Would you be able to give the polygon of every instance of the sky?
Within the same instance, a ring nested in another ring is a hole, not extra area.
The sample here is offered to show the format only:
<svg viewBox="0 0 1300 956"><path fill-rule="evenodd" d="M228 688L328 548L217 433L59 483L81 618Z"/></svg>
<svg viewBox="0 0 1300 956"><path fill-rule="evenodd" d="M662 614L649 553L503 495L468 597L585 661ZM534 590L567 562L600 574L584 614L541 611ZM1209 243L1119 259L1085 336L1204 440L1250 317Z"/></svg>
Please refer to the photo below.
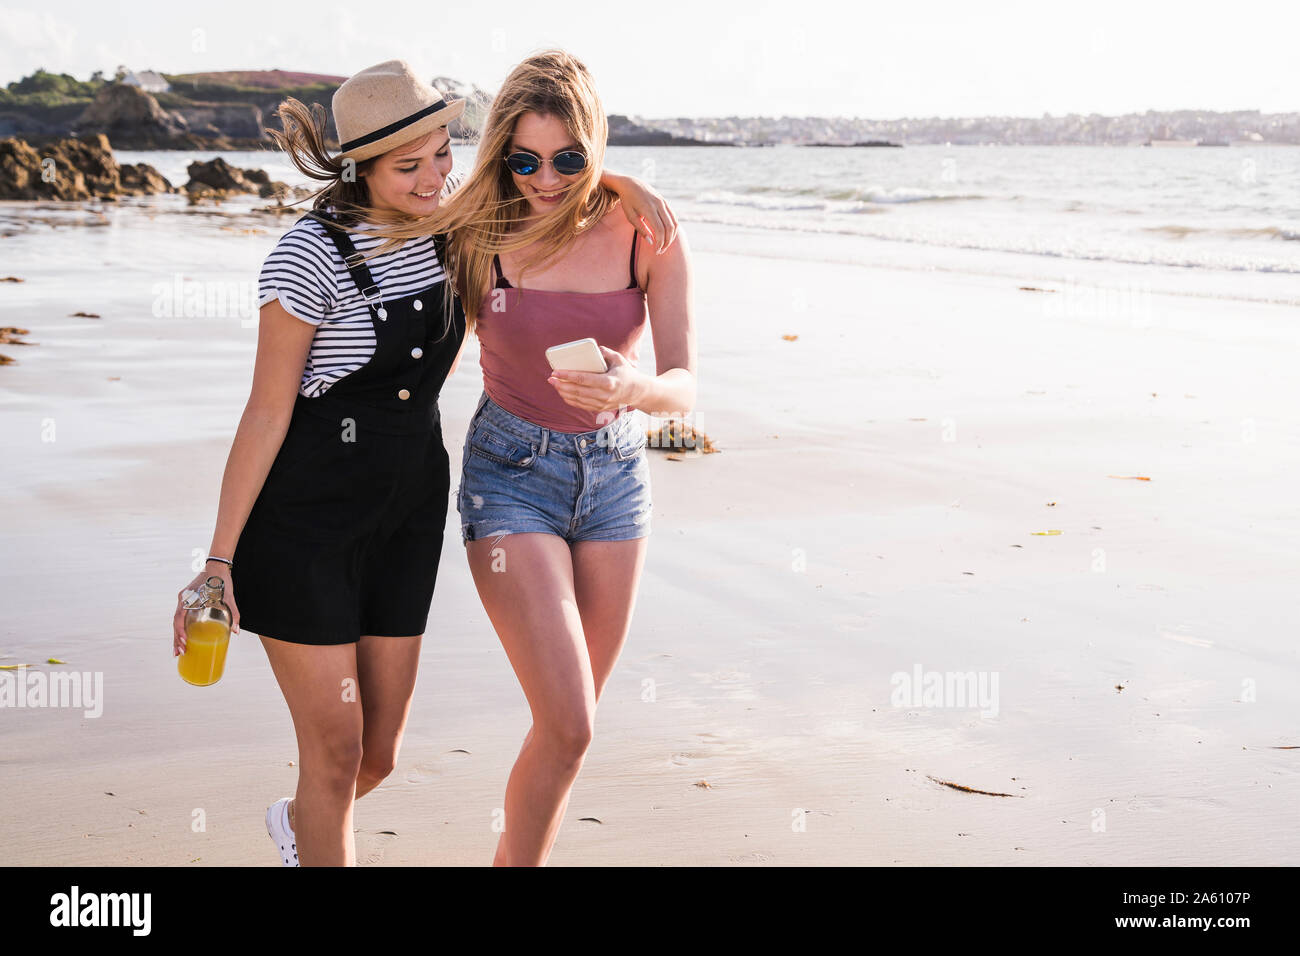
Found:
<svg viewBox="0 0 1300 956"><path fill-rule="evenodd" d="M174 73L214 70L281 69L347 75L386 59L402 58L427 77L443 74L494 91L515 63L530 53L557 46L572 52L593 71L606 111L644 117L758 115L901 117L1122 113L1174 109L1300 111L1300 0L1251 0L1245 3L1149 0L1008 0L1004 2L900 0L894 3L754 0L747 2L596 3L585 0L496 0L445 4L392 0L367 5L244 0L199 5L139 0L119 7L97 0L64 0L57 4L0 0L0 83L10 83L40 67L86 79L96 69L111 75L118 65Z"/></svg>

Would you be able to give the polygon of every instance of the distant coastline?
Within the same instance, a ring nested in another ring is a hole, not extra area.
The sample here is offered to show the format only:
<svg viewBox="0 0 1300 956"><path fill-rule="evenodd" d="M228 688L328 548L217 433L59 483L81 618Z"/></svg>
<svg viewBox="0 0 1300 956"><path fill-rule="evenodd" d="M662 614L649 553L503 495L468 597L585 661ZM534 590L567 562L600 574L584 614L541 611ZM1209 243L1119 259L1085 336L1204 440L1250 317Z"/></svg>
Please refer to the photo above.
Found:
<svg viewBox="0 0 1300 956"><path fill-rule="evenodd" d="M815 142L804 144L810 147L830 147L853 148L875 147L896 148L901 148L903 144L882 140L865 140L854 142Z"/></svg>
<svg viewBox="0 0 1300 956"><path fill-rule="evenodd" d="M34 146L51 145L69 138L90 139L99 135L107 136L115 148L137 150L201 149L206 150L255 150L269 147L273 142L266 129L279 125L274 112L285 98L292 97L310 106L320 105L328 111L334 93L345 77L274 70L170 75L122 71L110 81L97 74L88 81L39 71L0 90L0 139L21 139ZM622 114L610 114L608 143L617 146L733 146L737 143L710 140L645 126ZM448 127L454 142L473 142L486 117L493 94L446 77L434 77L431 84L448 96L466 101L466 113ZM329 116L326 127L327 147L338 149L337 132Z"/></svg>
<svg viewBox="0 0 1300 956"><path fill-rule="evenodd" d="M97 73L87 80L40 71L0 88L0 138L17 137L34 144L75 136L107 135L118 149L260 149L272 145L266 128L279 126L274 111L286 96L327 108L343 76L272 70L167 74L121 70L111 79ZM1248 110L1223 113L1185 109L1111 116L1072 114L1039 117L905 118L886 120L846 117L698 117L652 118L611 113L609 144L616 146L726 146L901 147L907 145L972 145L1219 146L1300 145L1300 112L1271 114ZM431 83L449 97L467 100L465 114L449 129L454 141L473 142L485 118L493 93L448 77L433 77ZM331 120L326 133L337 143Z"/></svg>

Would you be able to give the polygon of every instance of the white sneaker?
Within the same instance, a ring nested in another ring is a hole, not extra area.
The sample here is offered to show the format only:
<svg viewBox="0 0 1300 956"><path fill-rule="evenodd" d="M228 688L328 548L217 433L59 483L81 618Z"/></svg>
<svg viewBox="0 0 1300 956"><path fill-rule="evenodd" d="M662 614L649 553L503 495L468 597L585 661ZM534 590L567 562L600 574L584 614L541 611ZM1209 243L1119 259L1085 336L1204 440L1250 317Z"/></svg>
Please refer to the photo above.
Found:
<svg viewBox="0 0 1300 956"><path fill-rule="evenodd" d="M296 839L289 823L288 806L292 798L286 797L278 800L268 808L266 816L267 831L279 849L284 866L293 867L300 866L296 849Z"/></svg>

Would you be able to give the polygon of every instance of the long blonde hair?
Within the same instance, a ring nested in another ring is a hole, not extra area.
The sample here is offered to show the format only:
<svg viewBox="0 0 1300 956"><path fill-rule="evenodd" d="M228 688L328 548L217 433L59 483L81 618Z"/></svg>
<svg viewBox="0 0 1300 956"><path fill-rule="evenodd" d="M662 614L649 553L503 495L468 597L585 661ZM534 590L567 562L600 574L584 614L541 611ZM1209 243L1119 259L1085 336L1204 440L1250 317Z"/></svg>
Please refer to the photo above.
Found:
<svg viewBox="0 0 1300 956"><path fill-rule="evenodd" d="M609 126L589 72L578 59L563 51L553 49L528 57L510 73L492 103L481 134L474 167L462 185L433 214L415 219L381 210L370 211L370 233L390 237L381 250L428 233L449 233L449 272L466 314L467 330L472 331L490 285L492 255L537 244L537 250L522 264L525 271L549 260L562 251L576 235L596 225L618 202L617 196L599 184ZM504 162L518 118L531 112L559 118L589 162L555 209L520 229L519 225L534 215Z"/></svg>

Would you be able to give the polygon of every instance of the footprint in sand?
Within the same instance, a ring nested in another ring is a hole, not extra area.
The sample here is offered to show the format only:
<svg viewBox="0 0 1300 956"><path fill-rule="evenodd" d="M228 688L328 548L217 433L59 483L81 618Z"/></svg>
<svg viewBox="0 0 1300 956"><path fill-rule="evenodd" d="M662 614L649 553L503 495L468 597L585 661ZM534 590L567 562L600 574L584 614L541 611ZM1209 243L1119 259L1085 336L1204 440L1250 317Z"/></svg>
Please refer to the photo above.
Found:
<svg viewBox="0 0 1300 956"><path fill-rule="evenodd" d="M408 783L419 785L427 784L431 782L440 775L440 769L432 764L420 764L413 767L406 773L405 778Z"/></svg>
<svg viewBox="0 0 1300 956"><path fill-rule="evenodd" d="M707 755L703 754L678 752L671 755L668 762L671 766L687 766L698 760L707 759Z"/></svg>
<svg viewBox="0 0 1300 956"><path fill-rule="evenodd" d="M1224 801L1211 797L1199 795L1168 795L1152 794L1147 796L1136 795L1127 801L1124 808L1129 811L1164 813L1168 812L1176 814L1182 812L1205 811L1217 812L1226 810L1227 805Z"/></svg>
<svg viewBox="0 0 1300 956"><path fill-rule="evenodd" d="M395 831L356 831L357 853L357 866L376 865L382 862L387 848L396 838Z"/></svg>
<svg viewBox="0 0 1300 956"><path fill-rule="evenodd" d="M691 674L697 681L717 692L718 697L735 700L749 700L758 698L757 686L750 673L737 670L723 668L710 673L698 673Z"/></svg>
<svg viewBox="0 0 1300 956"><path fill-rule="evenodd" d="M416 785L422 785L430 783L444 774L448 765L459 761L470 756L469 750L455 749L442 754L434 760L415 765L405 773L405 778L408 783Z"/></svg>

